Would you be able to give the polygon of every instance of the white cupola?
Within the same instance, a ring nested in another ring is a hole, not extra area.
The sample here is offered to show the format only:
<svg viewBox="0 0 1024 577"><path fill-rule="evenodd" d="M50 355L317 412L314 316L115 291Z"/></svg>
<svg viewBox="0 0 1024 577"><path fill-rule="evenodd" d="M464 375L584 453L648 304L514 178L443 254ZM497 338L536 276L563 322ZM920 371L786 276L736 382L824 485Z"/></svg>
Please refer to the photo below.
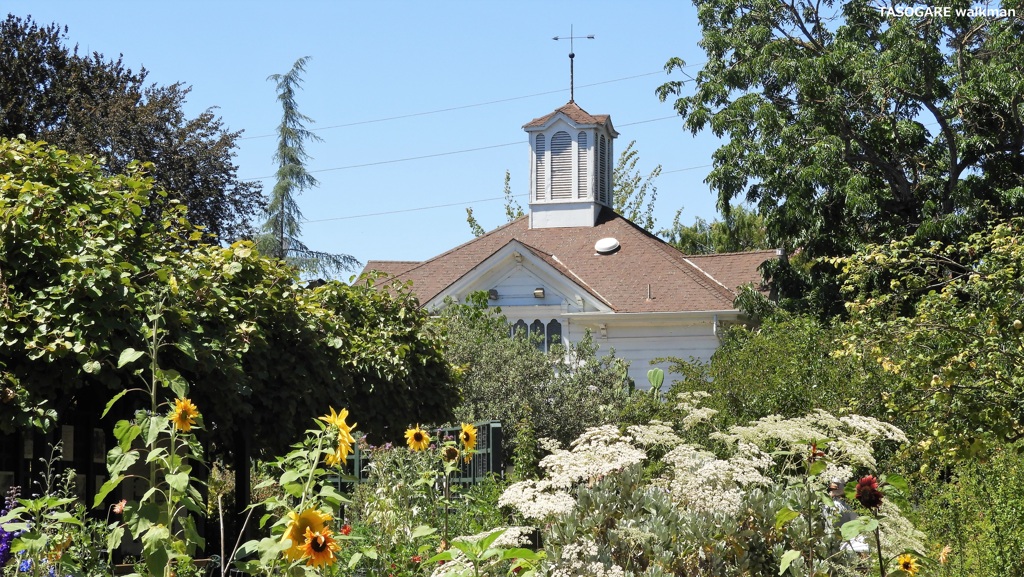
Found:
<svg viewBox="0 0 1024 577"><path fill-rule="evenodd" d="M548 115L532 120L523 127L529 136L531 169L530 188L530 228L591 227L595 225L602 206L612 207L613 140L618 136L608 115L592 116L570 100L567 104Z"/></svg>

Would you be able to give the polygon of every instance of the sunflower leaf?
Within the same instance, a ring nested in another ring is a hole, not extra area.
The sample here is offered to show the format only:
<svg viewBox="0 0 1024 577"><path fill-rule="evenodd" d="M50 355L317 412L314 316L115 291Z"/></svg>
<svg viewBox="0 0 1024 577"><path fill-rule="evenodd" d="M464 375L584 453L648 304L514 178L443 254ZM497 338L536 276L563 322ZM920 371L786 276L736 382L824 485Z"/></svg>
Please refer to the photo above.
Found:
<svg viewBox="0 0 1024 577"><path fill-rule="evenodd" d="M793 561L794 561L801 556L800 551L794 550L789 550L781 557L780 564L779 575L784 574L789 568Z"/></svg>

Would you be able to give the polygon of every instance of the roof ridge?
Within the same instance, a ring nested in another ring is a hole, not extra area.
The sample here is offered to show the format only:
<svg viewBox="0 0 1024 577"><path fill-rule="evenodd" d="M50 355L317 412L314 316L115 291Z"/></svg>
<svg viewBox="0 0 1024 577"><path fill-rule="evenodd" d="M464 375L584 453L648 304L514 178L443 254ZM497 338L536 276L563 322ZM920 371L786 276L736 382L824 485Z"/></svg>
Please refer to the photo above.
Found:
<svg viewBox="0 0 1024 577"><path fill-rule="evenodd" d="M724 252L708 253L701 253L687 254L680 252L685 258L703 258L721 256L745 255L763 253L773 253L777 254L778 249L757 249L753 250Z"/></svg>
<svg viewBox="0 0 1024 577"><path fill-rule="evenodd" d="M731 294L735 296L737 294L722 283L716 279L709 273L694 263L684 256L684 260L692 266L704 274L710 279L726 290Z"/></svg>
<svg viewBox="0 0 1024 577"><path fill-rule="evenodd" d="M413 262L418 262L417 266L412 267L400 275L396 275L394 278L407 274L439 259L455 252L465 247L492 235L519 222L521 220L528 218L528 214L523 216L489 231L482 235L469 240L432 258L422 261L410 261Z"/></svg>

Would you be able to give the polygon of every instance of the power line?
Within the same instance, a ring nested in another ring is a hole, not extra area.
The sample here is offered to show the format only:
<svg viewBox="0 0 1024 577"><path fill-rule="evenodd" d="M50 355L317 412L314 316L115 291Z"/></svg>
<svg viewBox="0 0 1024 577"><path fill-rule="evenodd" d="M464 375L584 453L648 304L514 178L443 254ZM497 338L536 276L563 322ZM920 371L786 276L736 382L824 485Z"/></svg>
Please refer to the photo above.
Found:
<svg viewBox="0 0 1024 577"><path fill-rule="evenodd" d="M400 115L334 125L310 129L312 131L320 131L402 119L460 110L525 99L563 92L568 89L554 90L519 96L471 104ZM664 71L656 71L588 84L580 87L590 87L629 80L664 73ZM276 133L253 136L241 137L238 140L259 139L277 136ZM700 64L694 64L689 66L697 66Z"/></svg>
<svg viewBox="0 0 1024 577"><path fill-rule="evenodd" d="M311 220L305 220L302 224L315 223L336 221L378 216L382 216L456 206L465 206L470 204L494 201L499 200L504 200L505 196L501 196L451 203L379 212ZM667 174L695 170L712 166L711 164L696 166L664 171L660 174ZM518 198L528 197L528 194L513 195L513 197Z"/></svg>
<svg viewBox="0 0 1024 577"><path fill-rule="evenodd" d="M453 151L449 151L419 156L385 160L359 164L312 170L306 171L309 173L318 173L343 170L418 160L465 153L498 148L524 144L523 140L522 141L478 147ZM658 121L676 118L676 116L668 116L627 123L618 126L622 127ZM245 181L255 181L276 178L276 175L269 175L252 178L241 179Z"/></svg>

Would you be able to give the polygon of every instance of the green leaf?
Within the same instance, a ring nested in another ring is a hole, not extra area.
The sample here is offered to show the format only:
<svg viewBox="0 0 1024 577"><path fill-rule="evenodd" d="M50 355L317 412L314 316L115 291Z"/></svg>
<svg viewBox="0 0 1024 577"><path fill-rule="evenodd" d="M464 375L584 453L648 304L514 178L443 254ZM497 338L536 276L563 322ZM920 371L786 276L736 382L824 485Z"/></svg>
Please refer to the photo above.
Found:
<svg viewBox="0 0 1024 577"><path fill-rule="evenodd" d="M97 507L102 504L108 494L117 488L125 478L119 475L119 476L112 478L102 485L96 493L96 497L92 501L93 508Z"/></svg>
<svg viewBox="0 0 1024 577"><path fill-rule="evenodd" d="M884 482L900 491L905 495L909 495L909 489L907 481L901 476L897 474L889 474L884 477Z"/></svg>
<svg viewBox="0 0 1024 577"><path fill-rule="evenodd" d="M800 516L800 513L788 507L785 507L776 514L776 520L775 527L777 531L794 519Z"/></svg>
<svg viewBox="0 0 1024 577"><path fill-rule="evenodd" d="M873 518L859 517L843 524L840 529L843 539L849 541L864 533L869 533L875 530L878 526L878 521Z"/></svg>
<svg viewBox="0 0 1024 577"><path fill-rule="evenodd" d="M112 530L108 533L106 539L108 553L119 548L123 539L124 531L124 526L114 525Z"/></svg>
<svg viewBox="0 0 1024 577"><path fill-rule="evenodd" d="M809 476L816 476L820 474L825 470L827 466L827 462L823 460L818 460L810 464L808 471Z"/></svg>
<svg viewBox="0 0 1024 577"><path fill-rule="evenodd" d="M83 526L82 521L74 516L72 513L65 511L54 511L44 515L45 518L62 523L71 524L81 526Z"/></svg>
<svg viewBox="0 0 1024 577"><path fill-rule="evenodd" d="M355 567L358 564L362 557L362 553L356 551L351 557L348 564L348 568L351 569Z"/></svg>
<svg viewBox="0 0 1024 577"><path fill-rule="evenodd" d="M189 484L189 475L186 473L176 473L172 474L169 474L165 477L169 487L173 490L180 493L184 493Z"/></svg>
<svg viewBox="0 0 1024 577"><path fill-rule="evenodd" d="M121 368L128 364L137 360L145 354L143 351L138 351L132 348L127 348L122 351L119 357L117 368Z"/></svg>
<svg viewBox="0 0 1024 577"><path fill-rule="evenodd" d="M799 558L801 555L800 551L794 550L787 550L783 555L780 561L780 568L778 574L781 575L785 573L789 568L793 561Z"/></svg>
<svg viewBox="0 0 1024 577"><path fill-rule="evenodd" d="M115 403L129 391L127 390L123 390L115 395L111 399L106 405L101 415L101 419L105 417Z"/></svg>
<svg viewBox="0 0 1024 577"><path fill-rule="evenodd" d="M433 534L437 531L435 528L425 525L419 525L412 530L411 536L413 539Z"/></svg>

